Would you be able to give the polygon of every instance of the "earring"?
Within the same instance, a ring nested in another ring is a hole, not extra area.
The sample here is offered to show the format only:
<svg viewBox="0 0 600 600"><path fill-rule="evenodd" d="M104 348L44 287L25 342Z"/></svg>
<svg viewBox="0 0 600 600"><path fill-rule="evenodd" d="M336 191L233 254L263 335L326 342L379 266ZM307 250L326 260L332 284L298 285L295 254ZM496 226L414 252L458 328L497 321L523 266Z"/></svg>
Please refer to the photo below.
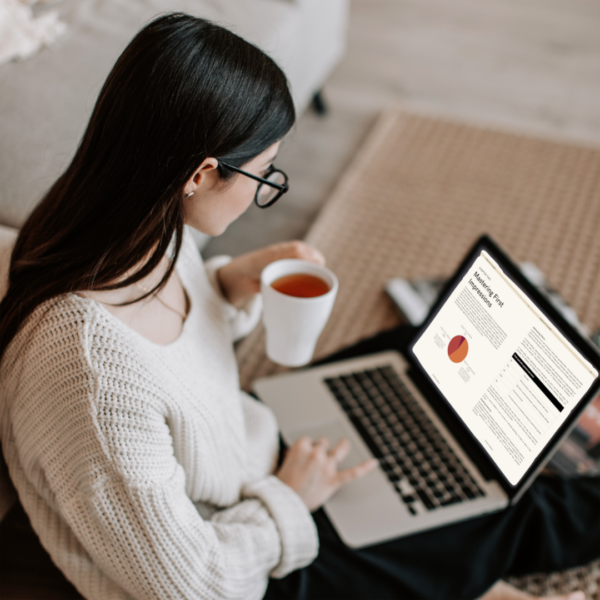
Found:
<svg viewBox="0 0 600 600"><path fill-rule="evenodd" d="M193 195L194 195L195 192L193 191L185 195L185 198L189 198L190 197Z"/></svg>

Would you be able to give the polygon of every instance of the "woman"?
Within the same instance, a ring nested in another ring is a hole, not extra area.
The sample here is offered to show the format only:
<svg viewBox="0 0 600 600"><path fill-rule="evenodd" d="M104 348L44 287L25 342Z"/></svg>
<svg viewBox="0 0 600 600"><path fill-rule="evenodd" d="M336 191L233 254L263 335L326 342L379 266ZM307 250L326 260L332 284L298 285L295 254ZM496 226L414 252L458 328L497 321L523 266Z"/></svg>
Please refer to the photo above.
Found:
<svg viewBox="0 0 600 600"><path fill-rule="evenodd" d="M220 257L203 264L185 228L186 224L211 235L221 234L253 201L266 208L287 190L287 177L272 166L279 144L294 122L294 111L284 75L262 52L219 26L176 13L156 19L139 33L117 61L102 90L80 146L70 166L49 191L20 232L11 261L9 290L0 307L3 451L22 502L39 537L59 567L86 598L262 598L272 575L268 597L303 597L303 587L318 588L326 549L338 546L321 513L311 516L341 485L373 469L373 461L339 473L336 467L349 450L345 441L330 449L328 440L299 439L280 464L277 425L268 409L239 390L232 340L251 330L260 315L259 278L263 266L279 258L298 257L323 263L321 253L299 242L273 246L232 260ZM351 577L345 584L324 583L346 599L356 590ZM390 598L412 593L395 580L385 592ZM355 561L368 563L368 555L344 549ZM317 555L320 535L323 548L311 571L305 568ZM492 579L478 583L481 594L493 583ZM514 592L499 584L490 593ZM375 580L366 583L366 590L377 588Z"/></svg>

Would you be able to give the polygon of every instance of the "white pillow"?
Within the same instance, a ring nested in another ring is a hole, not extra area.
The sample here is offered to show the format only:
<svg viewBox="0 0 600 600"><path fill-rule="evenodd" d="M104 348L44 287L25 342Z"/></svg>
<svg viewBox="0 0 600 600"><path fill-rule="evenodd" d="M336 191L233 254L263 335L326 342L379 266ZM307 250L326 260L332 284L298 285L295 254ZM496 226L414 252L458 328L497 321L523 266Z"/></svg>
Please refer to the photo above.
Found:
<svg viewBox="0 0 600 600"><path fill-rule="evenodd" d="M46 11L42 14L34 18L32 9L24 3L14 0L0 0L0 65L13 59L25 59L33 55L44 45L49 45L66 29L66 25L58 20L58 11Z"/></svg>
<svg viewBox="0 0 600 600"><path fill-rule="evenodd" d="M11 253L18 233L17 229L14 229L0 225L0 299L4 296L8 283L7 279ZM16 494L9 477L3 458L0 453L0 522L10 509L16 497Z"/></svg>
<svg viewBox="0 0 600 600"><path fill-rule="evenodd" d="M11 228L0 225L0 299L3 298L8 286L8 273L12 249L16 240L18 232L16 229Z"/></svg>

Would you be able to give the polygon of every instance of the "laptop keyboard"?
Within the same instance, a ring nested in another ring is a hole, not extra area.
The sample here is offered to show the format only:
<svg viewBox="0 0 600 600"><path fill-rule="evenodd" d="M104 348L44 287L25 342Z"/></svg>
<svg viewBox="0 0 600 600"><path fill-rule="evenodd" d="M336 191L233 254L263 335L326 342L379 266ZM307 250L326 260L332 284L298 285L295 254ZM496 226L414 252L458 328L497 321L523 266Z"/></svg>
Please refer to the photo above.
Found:
<svg viewBox="0 0 600 600"><path fill-rule="evenodd" d="M390 365L336 377L328 378L324 381L370 449L412 515L471 500L484 495L481 490Z"/></svg>

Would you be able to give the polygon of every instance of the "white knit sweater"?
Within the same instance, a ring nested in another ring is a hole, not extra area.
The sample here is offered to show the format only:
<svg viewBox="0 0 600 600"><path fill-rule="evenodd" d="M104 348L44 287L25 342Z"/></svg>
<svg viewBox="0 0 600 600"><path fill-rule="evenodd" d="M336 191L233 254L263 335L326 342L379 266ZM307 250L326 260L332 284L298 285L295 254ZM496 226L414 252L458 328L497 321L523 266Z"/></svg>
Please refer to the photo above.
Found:
<svg viewBox="0 0 600 600"><path fill-rule="evenodd" d="M27 321L8 348L1 364L2 443L10 473L34 528L54 561L85 597L97 599L262 598L269 574L280 577L312 561L319 545L313 519L296 493L271 474L278 450L277 424L270 410L241 391L231 340L253 328L260 312L259 297L247 312L236 310L221 297L213 275L223 260L207 261L206 270L188 232L176 268L192 304L180 338L167 346L156 345L135 332L97 303L72 294L44 303Z"/></svg>

